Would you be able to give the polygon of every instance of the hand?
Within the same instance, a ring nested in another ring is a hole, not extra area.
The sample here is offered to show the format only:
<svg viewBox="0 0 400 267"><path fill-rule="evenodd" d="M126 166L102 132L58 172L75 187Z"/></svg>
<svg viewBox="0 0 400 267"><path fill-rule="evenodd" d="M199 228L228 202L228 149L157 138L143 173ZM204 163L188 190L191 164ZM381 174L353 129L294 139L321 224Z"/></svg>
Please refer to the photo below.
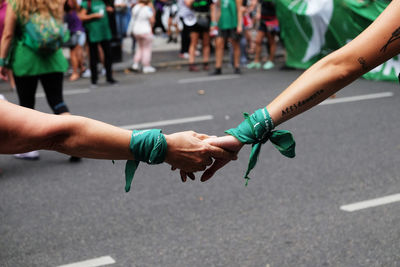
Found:
<svg viewBox="0 0 400 267"><path fill-rule="evenodd" d="M91 19L101 19L104 15L100 13L95 13L91 14Z"/></svg>
<svg viewBox="0 0 400 267"><path fill-rule="evenodd" d="M176 133L168 135L165 135L168 147L165 161L172 166L172 169L181 169L181 172L188 173L205 170L207 166L211 165L213 162L213 158L229 161L237 158L236 153L227 151L221 148L202 141L210 137L204 134L199 134L192 131L187 131L185 132ZM194 177L194 175L190 173L189 177Z"/></svg>
<svg viewBox="0 0 400 267"><path fill-rule="evenodd" d="M236 30L238 34L241 34L243 30L242 27L241 23L240 25L239 23Z"/></svg>
<svg viewBox="0 0 400 267"><path fill-rule="evenodd" d="M8 69L5 67L0 67L0 78L3 80L7 81L8 79Z"/></svg>
<svg viewBox="0 0 400 267"><path fill-rule="evenodd" d="M219 147L232 152L236 155L240 150L244 144L234 137L230 135L225 136L216 138L210 138L204 141L211 145ZM201 181L204 182L210 179L215 173L218 170L227 164L230 160L231 159L216 158L212 166L210 167L203 173L201 177Z"/></svg>
<svg viewBox="0 0 400 267"><path fill-rule="evenodd" d="M110 13L114 12L114 8L111 6L107 6L106 9L106 11Z"/></svg>

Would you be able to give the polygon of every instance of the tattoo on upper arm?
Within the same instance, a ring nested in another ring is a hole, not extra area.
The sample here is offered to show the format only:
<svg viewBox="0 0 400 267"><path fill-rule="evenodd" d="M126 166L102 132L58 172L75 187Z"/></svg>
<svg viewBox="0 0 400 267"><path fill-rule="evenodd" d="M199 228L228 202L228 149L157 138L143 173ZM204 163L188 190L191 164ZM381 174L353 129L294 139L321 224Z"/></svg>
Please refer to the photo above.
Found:
<svg viewBox="0 0 400 267"><path fill-rule="evenodd" d="M380 50L380 52L386 52L386 50L389 45L390 44L399 39L400 39L400 27L398 28L393 32L391 37L390 37L388 41Z"/></svg>
<svg viewBox="0 0 400 267"><path fill-rule="evenodd" d="M287 109L282 110L282 117L288 115L293 112L294 112L311 101L316 99L319 95L321 95L324 91L325 90L321 89L309 97L303 100L297 102L297 105L296 103L288 107L285 108Z"/></svg>
<svg viewBox="0 0 400 267"><path fill-rule="evenodd" d="M369 66L368 68L367 63L363 57L359 57L361 58L358 58L358 61L364 70L369 70Z"/></svg>

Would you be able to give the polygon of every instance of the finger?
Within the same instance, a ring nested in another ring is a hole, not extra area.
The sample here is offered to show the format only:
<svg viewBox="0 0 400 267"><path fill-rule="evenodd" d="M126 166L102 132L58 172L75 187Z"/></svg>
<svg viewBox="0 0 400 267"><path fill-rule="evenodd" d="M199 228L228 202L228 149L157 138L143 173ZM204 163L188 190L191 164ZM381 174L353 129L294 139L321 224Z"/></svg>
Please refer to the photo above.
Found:
<svg viewBox="0 0 400 267"><path fill-rule="evenodd" d="M218 170L224 166L229 162L229 160L217 159L216 159L213 165L204 172L201 177L201 182L204 182L210 179L215 173Z"/></svg>
<svg viewBox="0 0 400 267"><path fill-rule="evenodd" d="M195 137L201 140L204 140L209 138L211 137L206 134L196 133L195 132L194 137Z"/></svg>
<svg viewBox="0 0 400 267"><path fill-rule="evenodd" d="M208 166L212 165L213 161L214 160L210 157L206 160L205 161L206 166Z"/></svg>
<svg viewBox="0 0 400 267"><path fill-rule="evenodd" d="M190 172L188 174L187 172L187 177L188 175L190 179L195 180L195 176L194 173Z"/></svg>
<svg viewBox="0 0 400 267"><path fill-rule="evenodd" d="M181 170L180 173L181 179L183 183L185 183L187 179L186 172L185 172Z"/></svg>
<svg viewBox="0 0 400 267"><path fill-rule="evenodd" d="M236 160L237 158L237 153L235 152L231 152L215 146L209 145L208 147L209 155L214 158L224 159L229 160Z"/></svg>

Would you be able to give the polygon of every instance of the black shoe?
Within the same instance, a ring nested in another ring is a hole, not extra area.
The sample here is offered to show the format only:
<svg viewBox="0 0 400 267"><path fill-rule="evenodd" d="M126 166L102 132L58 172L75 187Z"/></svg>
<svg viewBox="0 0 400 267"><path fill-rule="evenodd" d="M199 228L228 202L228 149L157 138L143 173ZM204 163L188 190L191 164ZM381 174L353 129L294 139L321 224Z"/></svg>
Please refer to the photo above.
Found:
<svg viewBox="0 0 400 267"><path fill-rule="evenodd" d="M242 74L241 70L239 69L241 68L235 68L234 73L235 74Z"/></svg>
<svg viewBox="0 0 400 267"><path fill-rule="evenodd" d="M74 163L81 162L82 158L73 156L72 155L69 159L69 162Z"/></svg>
<svg viewBox="0 0 400 267"><path fill-rule="evenodd" d="M117 85L118 83L119 82L113 79L108 79L106 82L110 85Z"/></svg>
<svg viewBox="0 0 400 267"><path fill-rule="evenodd" d="M212 73L211 71L210 75L221 75L222 73L221 68L216 68Z"/></svg>

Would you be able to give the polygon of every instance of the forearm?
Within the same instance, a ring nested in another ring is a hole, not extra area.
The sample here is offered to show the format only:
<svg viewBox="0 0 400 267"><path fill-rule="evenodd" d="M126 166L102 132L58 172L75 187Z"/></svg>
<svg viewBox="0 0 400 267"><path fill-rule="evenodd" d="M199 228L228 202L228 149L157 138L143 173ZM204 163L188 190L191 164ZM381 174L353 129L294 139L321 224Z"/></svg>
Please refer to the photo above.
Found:
<svg viewBox="0 0 400 267"><path fill-rule="evenodd" d="M48 114L25 108L0 100L0 114L5 115L0 117L0 153L5 154L21 153L29 151L42 149L53 150L75 156L102 159L134 159L129 147L131 135L131 131L126 130L98 121L78 116L72 116L68 115L64 116Z"/></svg>
<svg viewBox="0 0 400 267"><path fill-rule="evenodd" d="M274 100L267 107L275 126L305 111L321 102L328 97L344 87L365 73L400 53L400 28L396 20L400 11L400 1L393 1L380 16L362 33L352 41L343 47L324 58L315 64L306 71L293 83Z"/></svg>
<svg viewBox="0 0 400 267"><path fill-rule="evenodd" d="M362 75L363 70L355 65L344 59L345 56L335 52L315 64L307 70L276 98L266 107L270 114L275 126L280 124L318 104Z"/></svg>
<svg viewBox="0 0 400 267"><path fill-rule="evenodd" d="M47 143L45 149L54 150L63 153L80 157L100 159L112 159L116 160L133 159L133 155L129 146L132 132L127 130L98 121L87 118L76 116L68 116L68 119L64 116L62 121L60 121L59 129L49 134L51 137L51 142Z"/></svg>
<svg viewBox="0 0 400 267"><path fill-rule="evenodd" d="M242 23L242 19L243 15L242 12L243 8L242 10L242 0L236 0L236 4L237 16L237 25L241 27Z"/></svg>
<svg viewBox="0 0 400 267"><path fill-rule="evenodd" d="M102 17L97 13L88 14L86 10L84 9L83 9L79 12L78 16L79 18L82 22L86 22L94 19L99 19L97 18Z"/></svg>
<svg viewBox="0 0 400 267"><path fill-rule="evenodd" d="M7 58L9 51L10 46L14 36L15 22L16 24L16 17L11 5L8 5L7 8L5 22L5 26L1 40L0 58L4 59Z"/></svg>

